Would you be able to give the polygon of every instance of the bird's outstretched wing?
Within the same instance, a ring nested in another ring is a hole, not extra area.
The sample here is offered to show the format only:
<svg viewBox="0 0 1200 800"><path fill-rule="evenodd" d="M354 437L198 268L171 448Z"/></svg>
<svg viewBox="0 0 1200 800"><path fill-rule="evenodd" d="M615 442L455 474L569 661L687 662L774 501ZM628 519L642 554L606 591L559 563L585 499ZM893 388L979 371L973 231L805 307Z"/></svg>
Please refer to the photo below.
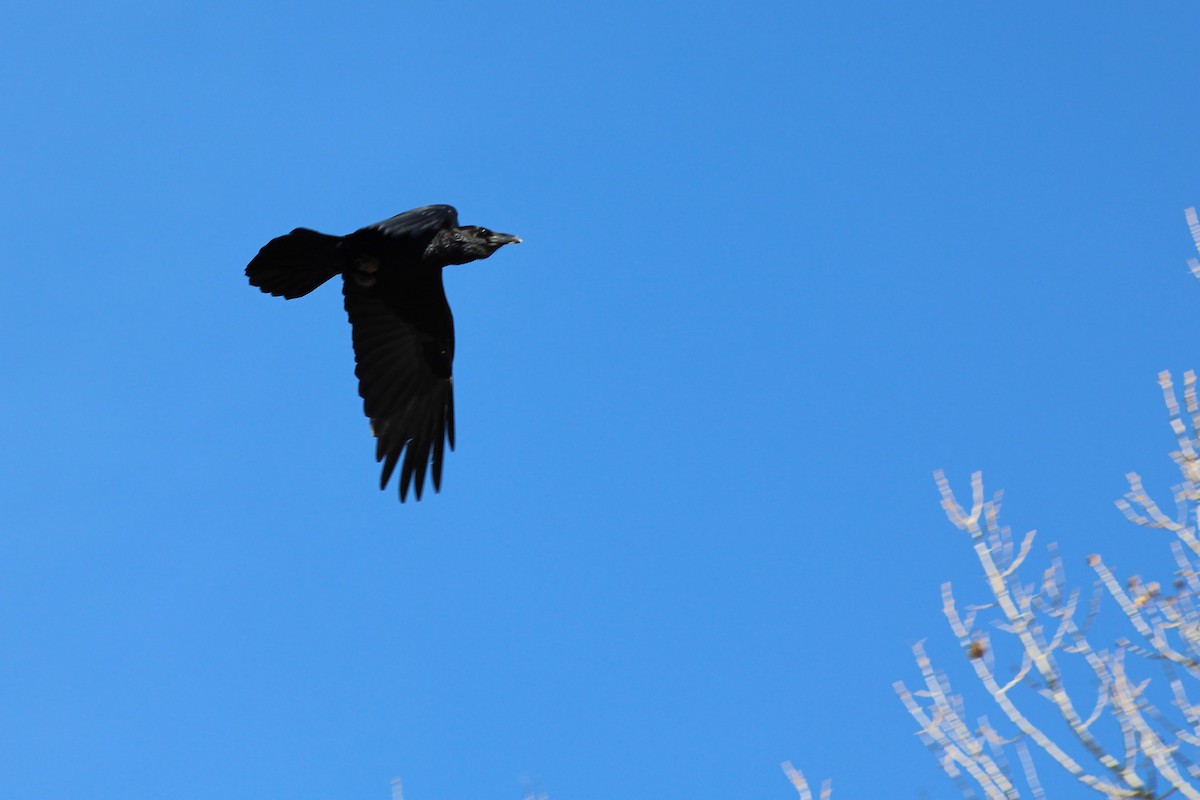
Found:
<svg viewBox="0 0 1200 800"><path fill-rule="evenodd" d="M377 442L376 459L383 462L380 489L385 488L397 464L402 461L399 483L400 500L404 502L411 484L417 500L421 498L426 471L430 470L435 492L440 488L445 443L454 449L454 418L451 364L453 357L453 322L437 271L436 291L424 286L425 291L397 293L359 284L351 277L344 280L345 307L350 319L360 393ZM414 294L422 300L418 306L413 303Z"/></svg>
<svg viewBox="0 0 1200 800"><path fill-rule="evenodd" d="M390 238L419 238L432 235L440 230L458 226L457 210L451 205L438 204L425 206L407 211L367 227L362 230L376 231Z"/></svg>

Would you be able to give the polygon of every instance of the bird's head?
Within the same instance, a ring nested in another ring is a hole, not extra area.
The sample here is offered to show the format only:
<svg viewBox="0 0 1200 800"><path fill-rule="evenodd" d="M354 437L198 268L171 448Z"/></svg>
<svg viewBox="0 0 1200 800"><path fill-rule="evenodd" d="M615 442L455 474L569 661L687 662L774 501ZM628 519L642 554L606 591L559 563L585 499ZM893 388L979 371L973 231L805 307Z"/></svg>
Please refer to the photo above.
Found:
<svg viewBox="0 0 1200 800"><path fill-rule="evenodd" d="M453 229L453 240L454 260L449 263L462 264L475 260L487 258L504 245L521 243L523 239L514 235L496 232L480 226L461 226Z"/></svg>

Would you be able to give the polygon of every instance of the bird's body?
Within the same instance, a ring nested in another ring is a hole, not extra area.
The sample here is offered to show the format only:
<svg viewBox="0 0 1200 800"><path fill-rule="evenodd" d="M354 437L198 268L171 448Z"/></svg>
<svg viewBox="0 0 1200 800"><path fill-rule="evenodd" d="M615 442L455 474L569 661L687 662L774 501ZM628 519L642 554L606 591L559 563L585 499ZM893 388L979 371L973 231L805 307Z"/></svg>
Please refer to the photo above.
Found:
<svg viewBox="0 0 1200 800"><path fill-rule="evenodd" d="M456 209L445 204L417 208L341 237L299 228L266 244L245 269L250 282L264 292L289 299L304 296L335 275L342 275L345 307L350 320L360 394L377 440L376 459L383 462L380 487L384 489L395 467L402 461L398 492L403 502L411 484L417 499L421 497L426 469L430 470L435 491L439 490L445 443L454 448L452 364L454 353L453 319L442 285L442 267L486 258L505 244L521 242L518 237L474 226L458 226Z"/></svg>

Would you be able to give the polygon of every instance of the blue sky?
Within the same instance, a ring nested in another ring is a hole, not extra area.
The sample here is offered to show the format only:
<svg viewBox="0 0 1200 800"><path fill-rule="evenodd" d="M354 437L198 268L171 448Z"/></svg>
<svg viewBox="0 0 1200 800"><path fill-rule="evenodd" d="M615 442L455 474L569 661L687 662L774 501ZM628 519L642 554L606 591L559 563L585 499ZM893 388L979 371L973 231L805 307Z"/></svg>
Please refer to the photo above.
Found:
<svg viewBox="0 0 1200 800"><path fill-rule="evenodd" d="M559 798L793 797L778 762L835 779L836 797L953 797L956 793L918 742L890 683L917 677L908 648L918 639L959 668L939 608L939 582L972 585L971 553L942 517L930 472L943 467L962 486L974 468L1007 493L1012 523L1059 541L1070 566L1095 549L1128 568L1169 570L1165 547L1152 548L1111 507L1130 468L1166 482L1170 462L1155 373L1200 366L1200 288L1188 275L1184 208L1200 201L1195 5L886 3L615 3L21 5L6 12L0 92L4 264L0 583L0 794L23 798L388 798L388 779L402 775L409 800L519 797L525 780ZM457 323L456 396L459 448L447 461L443 493L413 505L380 493L337 288L286 304L247 287L241 270L264 242L299 225L341 234L415 205L454 203L464 221L520 234L526 243L445 276Z"/></svg>

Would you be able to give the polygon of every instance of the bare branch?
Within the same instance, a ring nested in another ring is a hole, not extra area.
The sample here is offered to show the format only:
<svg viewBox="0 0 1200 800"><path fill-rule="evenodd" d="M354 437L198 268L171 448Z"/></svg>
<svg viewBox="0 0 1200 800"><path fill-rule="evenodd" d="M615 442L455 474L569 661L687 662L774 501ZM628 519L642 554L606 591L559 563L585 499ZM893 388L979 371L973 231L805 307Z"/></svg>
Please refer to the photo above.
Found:
<svg viewBox="0 0 1200 800"><path fill-rule="evenodd" d="M796 769L790 761L786 760L780 765L783 771L798 793L801 800L812 800L812 795L807 782L800 770ZM822 784L820 795L820 800L830 800L832 793L832 787L831 780L827 779Z"/></svg>
<svg viewBox="0 0 1200 800"><path fill-rule="evenodd" d="M1200 680L1200 388L1194 371L1182 375L1182 393L1169 371L1157 377L1176 448L1169 454L1179 471L1181 481L1171 489L1174 508L1170 514L1149 493L1139 472L1127 472L1128 489L1116 504L1127 519L1146 530L1168 532L1176 570L1170 582L1119 577L1098 554L1087 557L1096 578L1085 611L1080 611L1081 590L1067 584L1065 567L1053 543L1049 548L1050 565L1038 575L1029 566L1037 533L1030 531L1018 540L1000 520L1002 494L986 495L980 472L971 474L969 510L960 503L943 471L934 473L941 505L950 523L969 537L990 596L983 603L961 604L949 582L942 585L942 611L977 679L1016 732L1002 736L984 716L974 728L967 721L963 699L951 691L949 678L932 664L920 642L912 649L924 683L921 691L911 691L900 681L893 687L918 726L920 739L935 752L945 772L961 784L971 779L989 800L1011 800L1023 794L1016 782L1023 776L1030 797L1045 799L1031 744L1084 786L1105 797L1157 800L1173 797L1200 800L1200 705L1190 701L1188 680ZM1090 640L1104 595L1111 597L1135 633L1133 642L1118 637L1113 648L1097 649ZM1005 681L997 678L998 647L1020 653L1019 666ZM1129 655L1151 660L1167 672L1166 684L1156 684L1128 669L1147 662ZM1200 215L1193 207L1185 211L1190 234L1200 254ZM1024 699L1040 697L1050 702L1032 714L1022 706ZM1004 749L1016 746L1021 768L1014 773ZM1092 690L1087 717L1083 718L1075 706ZM1200 259L1189 260L1193 272L1200 280Z"/></svg>
<svg viewBox="0 0 1200 800"><path fill-rule="evenodd" d="M1124 662L1118 653L1112 660L1112 673L1114 677L1113 695L1115 708L1122 719L1130 724L1138 738L1138 749L1151 760L1156 768L1172 788L1178 791L1189 800L1200 800L1200 792L1178 772L1173 755L1173 748L1167 746L1145 720L1141 710L1139 699L1145 687L1130 685L1124 669Z"/></svg>

